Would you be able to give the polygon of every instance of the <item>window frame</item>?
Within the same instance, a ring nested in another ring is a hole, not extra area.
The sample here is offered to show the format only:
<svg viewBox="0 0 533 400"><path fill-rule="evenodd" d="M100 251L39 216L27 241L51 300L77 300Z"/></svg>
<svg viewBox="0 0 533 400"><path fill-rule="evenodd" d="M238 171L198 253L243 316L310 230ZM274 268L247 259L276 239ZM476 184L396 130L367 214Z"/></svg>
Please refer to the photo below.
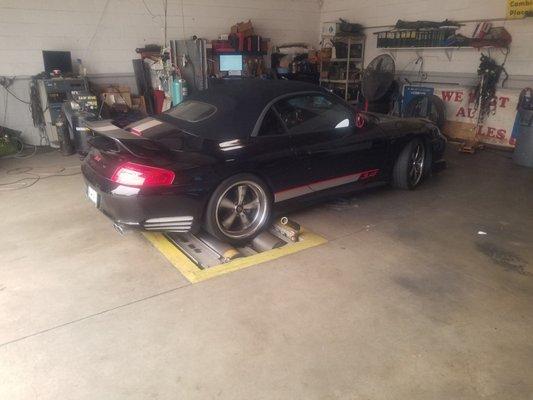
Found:
<svg viewBox="0 0 533 400"><path fill-rule="evenodd" d="M262 118L261 122L258 127L256 137L288 137L290 134L289 130L287 129L286 125L281 118L279 113L276 108L272 105L267 109L266 110L262 116ZM259 133L266 119L266 117L271 110L278 121L280 125L284 132L281 134L259 135ZM255 132L255 128L254 126L254 130Z"/></svg>
<svg viewBox="0 0 533 400"><path fill-rule="evenodd" d="M341 99L331 93L320 91L302 91L300 92L289 93L277 97L269 102L260 115L255 125L250 137L267 137L284 136L299 135L311 133L317 133L315 132L311 132L291 133L284 122L275 106L280 101L290 98L308 96L322 96L331 102L340 105L345 108L348 113L349 113L353 110ZM258 134L266 115L271 108L274 112L285 130L285 135L269 135L259 136Z"/></svg>
<svg viewBox="0 0 533 400"><path fill-rule="evenodd" d="M196 124L197 123L208 119L214 116L218 111L218 109L214 104L203 101L195 100L185 100L165 112L165 114L172 118L192 124ZM206 105L210 106L214 110L210 114L202 118L194 120L187 119L176 116L171 113L178 107L187 103L192 103Z"/></svg>

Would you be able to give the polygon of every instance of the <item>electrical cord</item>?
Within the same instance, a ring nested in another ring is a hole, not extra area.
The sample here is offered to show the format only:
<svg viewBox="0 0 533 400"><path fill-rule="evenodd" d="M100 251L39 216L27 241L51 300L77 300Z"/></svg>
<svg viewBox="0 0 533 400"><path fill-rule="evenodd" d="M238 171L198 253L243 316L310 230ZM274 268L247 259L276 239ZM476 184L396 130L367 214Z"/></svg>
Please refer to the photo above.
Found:
<svg viewBox="0 0 533 400"><path fill-rule="evenodd" d="M18 147L19 149L15 155L9 155L2 158L29 158L36 154L37 150L37 146L33 145L33 152L30 154L23 154L26 146L29 145L25 144L21 138L17 136L13 136L11 139L16 141L19 145ZM4 104L4 110L3 125L5 126L7 122L8 99L9 100L7 88L6 89ZM2 128L0 125L0 134L2 130ZM13 82L14 80L16 78L13 78Z"/></svg>
<svg viewBox="0 0 533 400"><path fill-rule="evenodd" d="M16 140L21 144L21 149L14 155L10 156L6 156L6 158L11 158L24 159L32 157L37 153L37 146L35 145L30 145L33 146L33 150L28 154L24 154L24 152L25 148L30 146L22 141L22 140L17 138Z"/></svg>
<svg viewBox="0 0 533 400"><path fill-rule="evenodd" d="M183 40L186 40L185 22L184 5L184 1L182 0L181 3L181 12L182 26L182 30Z"/></svg>
<svg viewBox="0 0 533 400"><path fill-rule="evenodd" d="M4 103L4 110L3 125L6 125L7 119L8 101L8 93L6 90L5 94Z"/></svg>
<svg viewBox="0 0 533 400"><path fill-rule="evenodd" d="M8 88L8 87L2 85L2 86L6 91L8 93L16 99L22 103L29 105L32 103L28 101L26 101L20 98L9 89Z"/></svg>
<svg viewBox="0 0 533 400"><path fill-rule="evenodd" d="M94 40L99 32L102 23L107 10L110 2L110 0L106 0L106 2L103 7L100 16L95 30L89 41L87 46L85 50L88 55L90 51L91 51L93 43Z"/></svg>
<svg viewBox="0 0 533 400"><path fill-rule="evenodd" d="M145 8L149 15L153 17L154 18L158 17L157 15L153 14L153 13L149 8L145 1L146 0L141 0Z"/></svg>
<svg viewBox="0 0 533 400"><path fill-rule="evenodd" d="M31 176L24 177L11 182L4 183L0 183L0 191L17 190L24 189L32 186L41 180L54 177L61 177L79 175L81 172L78 165L73 167L60 167L56 170L52 172L31 172L36 170L31 167L24 167L14 168L6 171L4 175L29 175ZM77 172L68 172L75 169Z"/></svg>
<svg viewBox="0 0 533 400"><path fill-rule="evenodd" d="M32 104L28 101L22 99L8 88L13 84L13 83L16 79L16 76L11 77L11 78L3 76L1 76L0 79L0 86L2 86L8 94L9 94L22 103L29 105Z"/></svg>
<svg viewBox="0 0 533 400"><path fill-rule="evenodd" d="M36 77L32 77L30 84L30 101L25 101L12 92L9 88L15 81L18 77L14 76L10 78L4 77L0 77L0 84L5 90L3 125L5 126L7 122L7 114L9 95L13 96L17 100L24 104L28 105L30 113L31 113L34 125L39 128L40 141L40 145L49 145L49 140L43 127L44 123L42 117L43 113L41 109L35 82ZM21 150L17 154L11 157L22 158L27 158L33 156L37 150L37 146L33 145L33 152L28 155L23 155L24 147L29 145L23 143L21 139L17 138L18 141L22 142Z"/></svg>

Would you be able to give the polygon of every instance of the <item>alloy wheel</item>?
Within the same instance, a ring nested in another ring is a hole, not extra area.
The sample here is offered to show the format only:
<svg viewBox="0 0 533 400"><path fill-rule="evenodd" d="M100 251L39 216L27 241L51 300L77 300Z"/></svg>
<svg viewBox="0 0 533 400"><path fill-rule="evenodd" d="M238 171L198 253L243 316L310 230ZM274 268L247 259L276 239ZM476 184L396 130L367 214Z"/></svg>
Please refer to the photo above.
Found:
<svg viewBox="0 0 533 400"><path fill-rule="evenodd" d="M412 151L409 163L409 181L413 187L417 185L421 180L423 176L425 160L425 146L421 143L417 143L415 149Z"/></svg>
<svg viewBox="0 0 533 400"><path fill-rule="evenodd" d="M268 198L263 188L255 182L251 181L241 181L233 184L226 189L220 197L217 203L216 210L216 222L220 230L227 236L234 239L240 239L250 237L260 229L264 224L268 214Z"/></svg>

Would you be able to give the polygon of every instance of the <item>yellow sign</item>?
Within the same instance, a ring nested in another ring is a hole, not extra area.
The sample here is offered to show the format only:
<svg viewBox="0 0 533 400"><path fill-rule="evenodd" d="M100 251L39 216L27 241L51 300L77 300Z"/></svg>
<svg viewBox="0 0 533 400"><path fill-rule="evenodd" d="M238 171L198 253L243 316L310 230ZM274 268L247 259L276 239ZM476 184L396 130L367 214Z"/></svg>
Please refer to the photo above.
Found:
<svg viewBox="0 0 533 400"><path fill-rule="evenodd" d="M507 12L506 19L517 19L524 18L527 12L533 13L533 0L507 0Z"/></svg>

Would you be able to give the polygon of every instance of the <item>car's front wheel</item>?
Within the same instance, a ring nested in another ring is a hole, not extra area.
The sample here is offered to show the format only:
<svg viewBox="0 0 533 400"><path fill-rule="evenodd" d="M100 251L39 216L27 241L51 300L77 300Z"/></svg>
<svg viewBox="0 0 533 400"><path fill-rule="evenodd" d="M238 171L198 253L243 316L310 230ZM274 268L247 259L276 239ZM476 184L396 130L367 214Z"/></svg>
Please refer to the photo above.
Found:
<svg viewBox="0 0 533 400"><path fill-rule="evenodd" d="M237 245L245 243L252 239L266 227L270 219L272 205L271 194L266 184L260 179L250 174L238 174L223 181L217 188L212 195L207 206L205 217L205 229L214 236L221 240Z"/></svg>
<svg viewBox="0 0 533 400"><path fill-rule="evenodd" d="M431 157L425 144L422 140L415 139L409 142L401 151L395 163L393 171L392 182L393 186L397 188L411 190L415 188L420 184L427 173Z"/></svg>

